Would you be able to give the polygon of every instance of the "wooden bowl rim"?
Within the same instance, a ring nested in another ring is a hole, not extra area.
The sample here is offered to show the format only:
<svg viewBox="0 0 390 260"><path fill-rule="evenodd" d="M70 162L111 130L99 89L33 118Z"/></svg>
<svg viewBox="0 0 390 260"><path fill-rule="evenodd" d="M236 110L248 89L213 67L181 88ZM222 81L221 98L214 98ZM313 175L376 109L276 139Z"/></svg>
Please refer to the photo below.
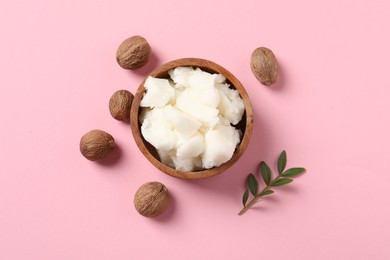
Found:
<svg viewBox="0 0 390 260"><path fill-rule="evenodd" d="M245 89L239 80L230 72L221 66L209 60L198 58L181 58L166 63L160 66L147 75L138 88L133 100L130 113L130 124L133 137L138 147L145 157L159 170L171 176L184 179L199 179L211 177L223 172L233 165L242 155L248 146L253 129L253 119L254 121L252 105ZM243 136L239 145L235 151L232 158L221 166L203 170L191 172L181 171L174 169L164 164L155 158L147 148L144 142L146 142L143 138L140 129L139 119L140 102L145 91L144 85L146 78L150 76L155 77L159 77L167 73L169 70L179 66L186 67L198 67L203 70L224 75L234 88L238 90L240 95L244 102L246 119L245 130Z"/></svg>

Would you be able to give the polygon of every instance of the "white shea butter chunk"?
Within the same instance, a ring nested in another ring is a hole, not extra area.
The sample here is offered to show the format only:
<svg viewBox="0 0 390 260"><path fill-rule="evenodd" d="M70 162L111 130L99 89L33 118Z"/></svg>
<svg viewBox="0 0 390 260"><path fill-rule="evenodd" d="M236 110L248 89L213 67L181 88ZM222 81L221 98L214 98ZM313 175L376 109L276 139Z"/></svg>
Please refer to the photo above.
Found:
<svg viewBox="0 0 390 260"><path fill-rule="evenodd" d="M204 105L216 108L220 101L220 95L219 91L215 87L215 82L216 74L211 74L203 71L199 69L195 69L197 70L192 71L189 78L189 86L192 92L193 99L199 100Z"/></svg>
<svg viewBox="0 0 390 260"><path fill-rule="evenodd" d="M201 153L202 154L205 148L204 136L199 133L197 133L197 134L190 138L177 148L177 154L176 154L179 159L186 159L198 157Z"/></svg>
<svg viewBox="0 0 390 260"><path fill-rule="evenodd" d="M182 171L192 171L200 169L202 169L202 163L201 158L197 157L196 158L180 159L178 157L174 156L173 155L172 159L175 166L175 169Z"/></svg>
<svg viewBox="0 0 390 260"><path fill-rule="evenodd" d="M218 85L221 96L221 100L218 106L218 108L220 112L224 119L228 120L231 124L235 125L239 123L244 113L245 109L245 107L243 101L239 95L238 91L234 90L235 89L230 89L228 85L224 84L225 85Z"/></svg>
<svg viewBox="0 0 390 260"><path fill-rule="evenodd" d="M194 135L197 131L198 129L201 125L201 123L194 118L187 114L170 105L169 105L165 107L165 117L181 136L183 139L187 139Z"/></svg>
<svg viewBox="0 0 390 260"><path fill-rule="evenodd" d="M175 165L172 159L175 155L171 152L165 150L159 149L157 149L158 154L161 162L166 165L172 168L175 168Z"/></svg>
<svg viewBox="0 0 390 260"><path fill-rule="evenodd" d="M186 67L179 67L168 71L170 79L161 79L148 77L145 83L146 92L141 101L142 110L140 115L141 131L144 138L157 149L161 162L173 168L183 171L193 171L217 167L231 159L236 148L240 141L240 131L233 126L239 123L242 118L245 109L244 104L237 90L231 89L224 76L220 74L211 74L198 68Z"/></svg>
<svg viewBox="0 0 390 260"><path fill-rule="evenodd" d="M238 143L240 142L240 135L238 130L231 126L221 126L216 127L216 129L211 129L206 133L205 138L205 150L202 158L202 162L203 166L207 169L219 166L224 163L228 161L232 156Z"/></svg>
<svg viewBox="0 0 390 260"><path fill-rule="evenodd" d="M177 86L181 87L182 86L188 86L189 84L189 80L191 73L195 70L191 67L178 67L168 72L171 78L176 85Z"/></svg>
<svg viewBox="0 0 390 260"><path fill-rule="evenodd" d="M202 125L209 127L213 127L218 124L219 120L218 116L219 112L217 108L209 106L201 102L201 100L197 99L195 91L190 88L186 88L176 100L176 107L179 109L195 118L202 123Z"/></svg>
<svg viewBox="0 0 390 260"><path fill-rule="evenodd" d="M168 151L175 147L177 141L175 140L177 139L172 126L165 118L164 108L155 108L145 113L143 122L141 126L141 132L146 141L153 145L157 150L162 149L160 150Z"/></svg>
<svg viewBox="0 0 390 260"><path fill-rule="evenodd" d="M170 99L174 97L175 93L175 89L171 85L168 79L153 78L149 76L146 80L144 85L146 92L141 101L140 106L143 107L164 107L170 100Z"/></svg>

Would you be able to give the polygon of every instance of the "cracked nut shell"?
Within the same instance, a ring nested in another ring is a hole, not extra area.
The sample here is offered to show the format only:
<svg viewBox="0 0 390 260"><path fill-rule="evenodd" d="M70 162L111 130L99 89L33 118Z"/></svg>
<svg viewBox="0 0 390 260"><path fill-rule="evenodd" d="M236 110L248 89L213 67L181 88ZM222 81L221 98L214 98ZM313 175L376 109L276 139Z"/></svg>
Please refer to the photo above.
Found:
<svg viewBox="0 0 390 260"><path fill-rule="evenodd" d="M136 209L138 213L146 217L155 217L163 213L167 209L169 202L169 197L167 188L163 184L159 182L147 182L140 187L136 192L134 198L134 204Z"/></svg>
<svg viewBox="0 0 390 260"><path fill-rule="evenodd" d="M109 101L109 109L111 114L114 119L122 121L129 121L130 119L130 110L132 102L134 97L129 91L125 90L117 90L111 97Z"/></svg>
<svg viewBox="0 0 390 260"><path fill-rule="evenodd" d="M146 39L140 36L136 35L129 38L123 41L120 45L117 51L116 55L116 59L118 63L122 68L132 70L139 68L146 64L148 60L151 53L151 48L149 44Z"/></svg>
<svg viewBox="0 0 390 260"><path fill-rule="evenodd" d="M251 69L256 78L264 85L269 86L277 82L278 75L278 66L276 58L273 52L269 49L265 47L259 47L252 52L251 59Z"/></svg>
<svg viewBox="0 0 390 260"><path fill-rule="evenodd" d="M115 147L115 141L113 137L105 131L99 130L92 130L83 135L80 141L80 151L83 156L89 160L94 161L101 160L105 158L111 154Z"/></svg>

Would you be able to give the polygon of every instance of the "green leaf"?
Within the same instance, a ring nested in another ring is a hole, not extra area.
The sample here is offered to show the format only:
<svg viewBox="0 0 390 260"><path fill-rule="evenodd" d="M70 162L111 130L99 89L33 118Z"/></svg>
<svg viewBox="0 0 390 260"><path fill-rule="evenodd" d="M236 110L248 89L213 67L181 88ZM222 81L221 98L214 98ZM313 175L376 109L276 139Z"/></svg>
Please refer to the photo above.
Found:
<svg viewBox="0 0 390 260"><path fill-rule="evenodd" d="M266 190L262 192L258 195L260 196L264 196L269 195L275 192L272 190Z"/></svg>
<svg viewBox="0 0 390 260"><path fill-rule="evenodd" d="M279 174L281 174L284 170L286 166L287 160L286 155L286 151L284 150L280 155L278 159L277 166Z"/></svg>
<svg viewBox="0 0 390 260"><path fill-rule="evenodd" d="M246 206L246 202L247 202L249 196L249 192L248 188L247 188L244 193L243 196L242 200L244 208Z"/></svg>
<svg viewBox="0 0 390 260"><path fill-rule="evenodd" d="M306 170L307 169L298 167L296 168L292 168L287 170L283 173L282 174L283 176L288 177L292 177L300 174L306 171Z"/></svg>
<svg viewBox="0 0 390 260"><path fill-rule="evenodd" d="M282 186L290 183L294 180L287 178L283 178L279 179L271 184L271 186Z"/></svg>
<svg viewBox="0 0 390 260"><path fill-rule="evenodd" d="M256 196L258 189L258 183L254 175L252 173L248 175L248 185L250 192L254 195L252 196Z"/></svg>
<svg viewBox="0 0 390 260"><path fill-rule="evenodd" d="M271 177L271 171L268 165L263 161L260 164L261 175L262 175L264 182L268 185L270 183Z"/></svg>

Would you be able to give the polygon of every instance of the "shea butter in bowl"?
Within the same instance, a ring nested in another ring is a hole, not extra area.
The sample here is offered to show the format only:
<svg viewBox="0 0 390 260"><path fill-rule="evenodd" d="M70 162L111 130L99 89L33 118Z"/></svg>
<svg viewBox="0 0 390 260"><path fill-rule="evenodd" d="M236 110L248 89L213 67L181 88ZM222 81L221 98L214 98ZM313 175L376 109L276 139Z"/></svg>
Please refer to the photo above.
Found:
<svg viewBox="0 0 390 260"><path fill-rule="evenodd" d="M138 148L151 163L161 171L171 176L186 179L199 179L214 176L228 169L241 157L249 143L253 128L253 111L249 97L243 86L235 76L223 67L209 60L194 58L184 58L169 62L159 67L150 73L140 85L133 99L130 115L130 123L133 136Z"/></svg>

